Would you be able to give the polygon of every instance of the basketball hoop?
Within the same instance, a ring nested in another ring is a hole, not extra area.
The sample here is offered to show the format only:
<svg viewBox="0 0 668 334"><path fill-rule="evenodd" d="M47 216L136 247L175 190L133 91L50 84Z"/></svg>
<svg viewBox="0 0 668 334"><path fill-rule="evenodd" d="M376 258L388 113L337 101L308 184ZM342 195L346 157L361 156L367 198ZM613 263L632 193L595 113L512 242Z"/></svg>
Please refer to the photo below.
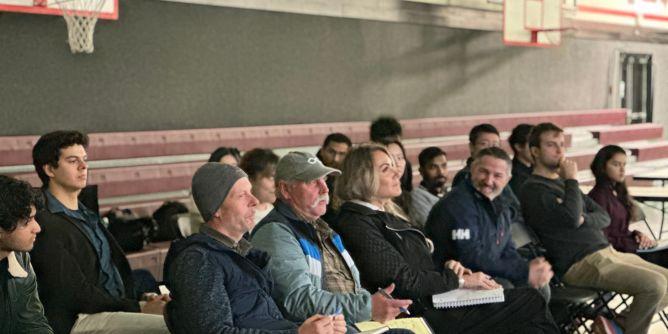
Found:
<svg viewBox="0 0 668 334"><path fill-rule="evenodd" d="M59 7L66 22L68 31L68 43L72 53L92 53L94 50L93 38L95 26L99 15L106 0L54 0Z"/></svg>
<svg viewBox="0 0 668 334"><path fill-rule="evenodd" d="M510 45L540 47L547 47L558 46L561 42L562 32L569 29L562 27L562 0L504 0L504 43Z"/></svg>

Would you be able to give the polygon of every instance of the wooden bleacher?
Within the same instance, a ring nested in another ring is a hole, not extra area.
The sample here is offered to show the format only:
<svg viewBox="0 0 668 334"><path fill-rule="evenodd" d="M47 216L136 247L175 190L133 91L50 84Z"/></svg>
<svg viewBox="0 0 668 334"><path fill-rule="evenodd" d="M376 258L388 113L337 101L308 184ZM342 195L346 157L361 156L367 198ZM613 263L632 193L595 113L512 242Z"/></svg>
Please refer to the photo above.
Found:
<svg viewBox="0 0 668 334"><path fill-rule="evenodd" d="M313 151L319 146L326 135L333 132L342 132L350 136L356 144L368 140L369 122L328 123L207 129L106 133L90 133L90 172L89 183L98 185L101 208L105 210L113 206L143 208L149 211L157 207L162 201L187 198L190 179L195 170L208 158L209 153L219 146L235 146L244 151L255 147L307 149ZM641 140L654 139L661 127L656 125L626 125L626 109L605 109L600 110L568 111L414 119L401 121L404 131L404 141L407 151L407 159L417 166L417 156L422 149L431 145L441 147L448 153L451 175L464 165L462 161L468 156L468 141L466 136L472 126L485 122L493 123L500 131L509 131L519 123L535 123L551 121L566 129L568 142L573 141L571 129L593 129L587 134L591 144L574 147L568 154L578 162L580 169L586 169L598 147L592 138L606 138L617 135L629 140ZM0 173L14 175L37 186L39 181L31 165L31 150L38 137L33 136L0 137ZM664 146L644 142L628 148L642 159L663 156ZM508 133L503 133L505 149L509 149L505 140ZM668 157L668 144L665 144L665 156ZM414 181L419 182L419 174Z"/></svg>
<svg viewBox="0 0 668 334"><path fill-rule="evenodd" d="M659 142L637 143L622 143L620 146L630 150L634 156L636 156L638 161L647 161L668 158L668 142L664 141L657 141Z"/></svg>
<svg viewBox="0 0 668 334"><path fill-rule="evenodd" d="M663 136L663 126L652 123L641 123L639 124L633 124L616 126L604 127L597 129L593 129L592 133L601 145L614 144L630 141L646 140L661 139Z"/></svg>

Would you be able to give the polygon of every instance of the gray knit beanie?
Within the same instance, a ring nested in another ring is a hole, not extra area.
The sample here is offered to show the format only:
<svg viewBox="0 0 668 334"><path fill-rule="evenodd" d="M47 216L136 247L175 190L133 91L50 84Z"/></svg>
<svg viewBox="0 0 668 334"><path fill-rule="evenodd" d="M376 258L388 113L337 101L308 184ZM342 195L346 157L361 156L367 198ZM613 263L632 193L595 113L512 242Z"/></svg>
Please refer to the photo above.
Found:
<svg viewBox="0 0 668 334"><path fill-rule="evenodd" d="M245 172L239 168L231 165L223 164L216 162L210 162L201 166L195 173L192 179L192 193L195 203L205 222L207 222L212 218L214 213L218 210L226 198L230 190L238 180L248 176Z"/></svg>

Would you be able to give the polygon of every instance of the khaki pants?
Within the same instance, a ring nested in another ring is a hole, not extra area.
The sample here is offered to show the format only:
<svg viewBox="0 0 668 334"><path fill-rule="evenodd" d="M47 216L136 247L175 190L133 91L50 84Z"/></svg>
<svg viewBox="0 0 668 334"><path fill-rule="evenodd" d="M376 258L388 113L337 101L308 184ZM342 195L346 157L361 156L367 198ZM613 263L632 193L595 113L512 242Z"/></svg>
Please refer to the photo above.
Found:
<svg viewBox="0 0 668 334"><path fill-rule="evenodd" d="M93 314L79 314L77 320L72 329L71 334L138 334L142 333L149 334L158 334L169 333L164 320L163 316L151 314L123 312L104 312Z"/></svg>
<svg viewBox="0 0 668 334"><path fill-rule="evenodd" d="M668 303L668 269L655 265L644 260L635 254L618 252L610 246L587 256L580 261L572 265L563 277L563 281L571 285L612 291L627 294L633 296L633 301L624 324L626 334L642 334L647 333L654 314L665 307Z"/></svg>

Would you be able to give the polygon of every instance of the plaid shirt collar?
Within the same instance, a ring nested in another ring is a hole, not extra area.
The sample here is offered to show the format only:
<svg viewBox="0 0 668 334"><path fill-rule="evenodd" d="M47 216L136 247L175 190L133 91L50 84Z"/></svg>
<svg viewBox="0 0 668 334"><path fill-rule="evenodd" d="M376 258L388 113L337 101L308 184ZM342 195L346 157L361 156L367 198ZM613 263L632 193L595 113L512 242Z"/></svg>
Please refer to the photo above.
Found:
<svg viewBox="0 0 668 334"><path fill-rule="evenodd" d="M244 238L240 239L238 242L234 242L231 238L228 237L211 227L205 224L200 227L200 232L211 237L225 246L231 249L240 255L245 257L248 253L252 247L251 243Z"/></svg>

